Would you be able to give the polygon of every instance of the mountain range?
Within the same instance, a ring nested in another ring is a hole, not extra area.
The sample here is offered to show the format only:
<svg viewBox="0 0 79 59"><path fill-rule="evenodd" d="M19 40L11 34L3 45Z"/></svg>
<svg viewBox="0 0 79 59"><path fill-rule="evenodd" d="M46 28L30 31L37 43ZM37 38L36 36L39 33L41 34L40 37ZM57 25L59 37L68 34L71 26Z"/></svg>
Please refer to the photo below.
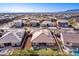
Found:
<svg viewBox="0 0 79 59"><path fill-rule="evenodd" d="M67 10L63 12L70 13L79 13L79 9L70 9L72 10Z"/></svg>

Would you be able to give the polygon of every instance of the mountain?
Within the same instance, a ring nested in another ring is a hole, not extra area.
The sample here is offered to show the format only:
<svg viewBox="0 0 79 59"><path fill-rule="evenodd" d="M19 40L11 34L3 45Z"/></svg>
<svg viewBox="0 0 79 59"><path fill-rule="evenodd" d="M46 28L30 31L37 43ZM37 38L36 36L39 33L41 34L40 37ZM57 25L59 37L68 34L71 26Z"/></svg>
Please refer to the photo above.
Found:
<svg viewBox="0 0 79 59"><path fill-rule="evenodd" d="M63 12L74 13L79 13L79 9L74 9L65 11Z"/></svg>

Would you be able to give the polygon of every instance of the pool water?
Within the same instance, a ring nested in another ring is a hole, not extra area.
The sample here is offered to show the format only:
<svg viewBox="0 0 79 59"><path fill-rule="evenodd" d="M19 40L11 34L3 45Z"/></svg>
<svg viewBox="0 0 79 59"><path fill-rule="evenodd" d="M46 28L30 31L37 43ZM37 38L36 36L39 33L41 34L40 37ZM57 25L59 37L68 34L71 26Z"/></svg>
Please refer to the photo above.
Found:
<svg viewBox="0 0 79 59"><path fill-rule="evenodd" d="M75 56L79 56L79 50L77 51L73 51L73 52Z"/></svg>
<svg viewBox="0 0 79 59"><path fill-rule="evenodd" d="M79 56L79 47L74 47L76 48L70 48L70 53L74 56Z"/></svg>

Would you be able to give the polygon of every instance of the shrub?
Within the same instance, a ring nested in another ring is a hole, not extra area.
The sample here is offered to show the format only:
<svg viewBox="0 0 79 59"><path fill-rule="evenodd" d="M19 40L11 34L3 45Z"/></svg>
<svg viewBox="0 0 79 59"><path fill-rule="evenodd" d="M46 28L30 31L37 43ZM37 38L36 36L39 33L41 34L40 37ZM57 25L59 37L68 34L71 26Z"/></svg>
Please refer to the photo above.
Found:
<svg viewBox="0 0 79 59"><path fill-rule="evenodd" d="M66 53L62 54L59 50L53 50L55 49L46 48L48 49L44 49L36 50L26 49L22 50L18 49L13 52L11 56L67 56L71 55Z"/></svg>

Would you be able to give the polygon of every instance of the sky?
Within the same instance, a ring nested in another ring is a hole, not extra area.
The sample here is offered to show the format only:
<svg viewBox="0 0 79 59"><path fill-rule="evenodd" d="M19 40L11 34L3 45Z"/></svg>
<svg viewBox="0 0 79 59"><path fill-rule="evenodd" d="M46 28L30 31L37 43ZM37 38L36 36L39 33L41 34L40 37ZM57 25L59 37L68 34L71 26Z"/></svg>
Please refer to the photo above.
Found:
<svg viewBox="0 0 79 59"><path fill-rule="evenodd" d="M77 3L0 3L0 10L1 14L3 11L4 13L7 12L59 12L73 9L79 9L79 4Z"/></svg>

